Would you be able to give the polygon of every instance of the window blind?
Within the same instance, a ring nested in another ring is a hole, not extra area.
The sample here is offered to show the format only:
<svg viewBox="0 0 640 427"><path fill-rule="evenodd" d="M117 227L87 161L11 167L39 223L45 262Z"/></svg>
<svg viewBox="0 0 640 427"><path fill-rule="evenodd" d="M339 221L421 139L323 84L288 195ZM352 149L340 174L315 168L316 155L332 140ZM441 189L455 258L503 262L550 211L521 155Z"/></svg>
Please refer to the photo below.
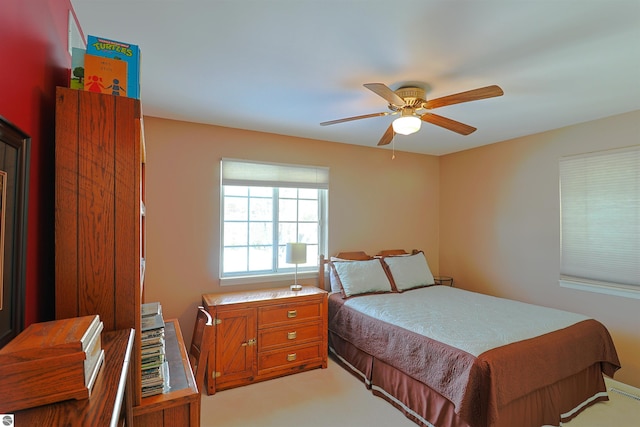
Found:
<svg viewBox="0 0 640 427"><path fill-rule="evenodd" d="M560 164L561 246L561 280L590 283L598 285L640 288L640 145L624 149L604 151L562 158Z"/></svg>
<svg viewBox="0 0 640 427"><path fill-rule="evenodd" d="M304 188L329 189L329 168L325 167L260 162L245 160L223 158L221 161L221 179L222 185L230 185L253 186L276 187Z"/></svg>

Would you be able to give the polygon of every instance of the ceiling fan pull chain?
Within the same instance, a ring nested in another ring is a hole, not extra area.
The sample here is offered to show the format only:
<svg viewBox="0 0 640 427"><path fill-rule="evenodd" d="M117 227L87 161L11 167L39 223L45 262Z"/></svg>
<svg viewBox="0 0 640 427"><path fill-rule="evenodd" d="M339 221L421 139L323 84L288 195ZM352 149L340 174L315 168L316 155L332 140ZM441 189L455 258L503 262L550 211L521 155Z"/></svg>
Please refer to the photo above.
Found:
<svg viewBox="0 0 640 427"><path fill-rule="evenodd" d="M395 158L395 132L393 133L392 142L392 160L396 159Z"/></svg>

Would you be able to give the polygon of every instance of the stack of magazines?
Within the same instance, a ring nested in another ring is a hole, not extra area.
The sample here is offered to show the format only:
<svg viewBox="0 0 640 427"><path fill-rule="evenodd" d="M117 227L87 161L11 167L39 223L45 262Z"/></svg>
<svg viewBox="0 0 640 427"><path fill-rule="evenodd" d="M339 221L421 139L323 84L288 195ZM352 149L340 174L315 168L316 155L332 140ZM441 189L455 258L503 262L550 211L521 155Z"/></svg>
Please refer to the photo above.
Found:
<svg viewBox="0 0 640 427"><path fill-rule="evenodd" d="M164 337L165 331L161 305L157 302L142 304L141 343L141 361L142 397L152 396L166 392L169 388L169 374L168 365L165 355L165 342Z"/></svg>

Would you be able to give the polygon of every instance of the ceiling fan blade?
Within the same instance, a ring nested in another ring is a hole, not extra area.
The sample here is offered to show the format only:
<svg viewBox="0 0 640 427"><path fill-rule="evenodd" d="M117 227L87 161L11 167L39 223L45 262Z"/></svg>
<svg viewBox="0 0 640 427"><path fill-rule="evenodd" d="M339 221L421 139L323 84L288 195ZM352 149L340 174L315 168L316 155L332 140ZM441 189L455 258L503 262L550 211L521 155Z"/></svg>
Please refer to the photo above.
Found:
<svg viewBox="0 0 640 427"><path fill-rule="evenodd" d="M357 116L346 118L329 121L323 122L319 124L322 126L332 125L334 124L346 122L356 120L375 117L386 116L390 114L392 114L388 112L382 112L378 113L375 113Z"/></svg>
<svg viewBox="0 0 640 427"><path fill-rule="evenodd" d="M432 100L428 100L425 105L425 108L432 109L455 104L500 96L504 94L503 90L498 85L494 85L485 87L438 98Z"/></svg>
<svg viewBox="0 0 640 427"><path fill-rule="evenodd" d="M386 100L391 104L395 105L400 107L405 105L405 101L400 97L392 90L387 86L381 83L368 83L363 86L372 91Z"/></svg>
<svg viewBox="0 0 640 427"><path fill-rule="evenodd" d="M393 140L394 134L393 126L389 124L389 126L380 140L377 145L380 146L387 145Z"/></svg>
<svg viewBox="0 0 640 427"><path fill-rule="evenodd" d="M454 120L430 113L426 113L422 115L421 114L420 119L424 121L444 128L455 132L464 135L468 135L472 133L478 129L473 127Z"/></svg>

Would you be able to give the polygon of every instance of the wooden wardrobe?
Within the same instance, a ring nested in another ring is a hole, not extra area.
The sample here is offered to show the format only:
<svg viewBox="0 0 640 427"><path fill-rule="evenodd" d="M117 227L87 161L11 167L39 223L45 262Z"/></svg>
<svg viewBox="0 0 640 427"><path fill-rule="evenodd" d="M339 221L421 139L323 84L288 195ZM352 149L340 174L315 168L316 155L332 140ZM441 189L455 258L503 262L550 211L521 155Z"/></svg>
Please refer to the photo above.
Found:
<svg viewBox="0 0 640 427"><path fill-rule="evenodd" d="M145 151L140 100L136 99L58 87L56 106L55 192L55 318L66 318L98 313L104 324L104 331L134 328L135 336L129 386L134 415L140 413L142 418L133 422L140 426L153 410L145 406L146 402L153 402L153 409L161 413L166 406L177 406L170 394L150 400L141 398L140 345L141 305L143 299L145 252ZM185 405L186 416L174 418L179 421L155 425L199 425L200 398L187 360L184 370L174 375L184 377L186 390L180 390L180 399ZM186 353L178 324L172 341L178 342L178 355Z"/></svg>

